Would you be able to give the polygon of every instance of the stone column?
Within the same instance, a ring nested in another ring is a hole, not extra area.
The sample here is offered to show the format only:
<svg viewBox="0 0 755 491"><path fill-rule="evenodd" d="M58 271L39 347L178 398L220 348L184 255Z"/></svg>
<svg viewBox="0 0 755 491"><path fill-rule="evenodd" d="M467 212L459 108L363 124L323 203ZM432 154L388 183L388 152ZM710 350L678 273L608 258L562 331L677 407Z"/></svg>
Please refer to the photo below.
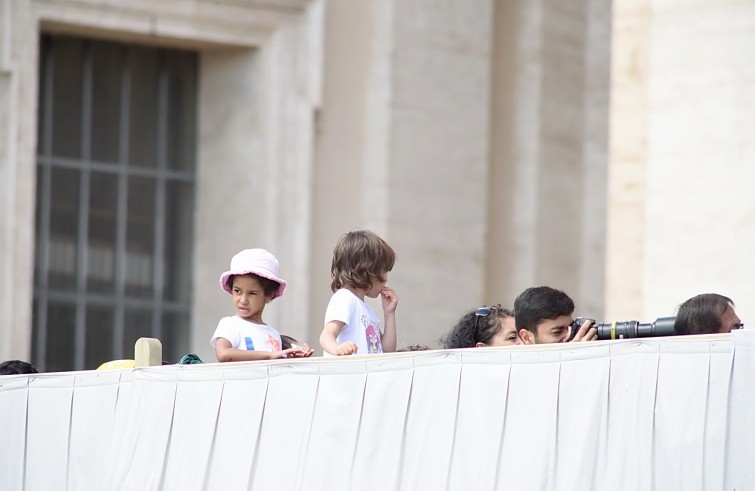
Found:
<svg viewBox="0 0 755 491"><path fill-rule="evenodd" d="M37 77L37 64L29 61L37 58L37 30L30 3L20 0L0 0L0 220L0 319L0 360L17 358L29 361L31 354L33 265L33 251L35 195L35 165Z"/></svg>
<svg viewBox="0 0 755 491"><path fill-rule="evenodd" d="M643 312L643 295L645 244L645 219L648 99L649 62L651 14L651 0L616 0L614 4L612 43L611 92L611 116L610 163L608 177L606 275L606 319L637 319Z"/></svg>
<svg viewBox="0 0 755 491"><path fill-rule="evenodd" d="M610 28L610 6L606 0L572 0L565 2L496 2L495 24L491 173L487 281L487 295L511 306L516 295L529 286L547 285L565 290L575 301L579 314L602 316L605 234L605 191L607 156L608 94Z"/></svg>
<svg viewBox="0 0 755 491"><path fill-rule="evenodd" d="M312 225L309 324L305 339L319 351L318 340L330 294L330 268L332 251L340 235L346 231L367 227L362 218L364 197L369 188L385 189L385 185L368 181L364 176L368 154L381 155L388 150L377 142L383 139L387 106L379 102L389 87L386 80L383 85L372 79L382 79L391 60L385 55L377 57L375 51L391 42L387 33L377 32L378 27L389 25L386 21L378 22L379 8L391 3L378 0L329 0L326 4L324 18L323 102L316 119L314 150L315 154L312 195ZM380 158L372 165L378 170L385 168L385 158ZM371 142L370 152L365 148Z"/></svg>
<svg viewBox="0 0 755 491"><path fill-rule="evenodd" d="M387 200L370 204L385 215L388 234L399 254L399 262L393 276L403 303L400 339L410 342L432 342L447 331L466 310L489 300L484 297L485 260L489 167L489 121L493 2L489 0L463 1L401 0L394 3L393 64L387 186Z"/></svg>
<svg viewBox="0 0 755 491"><path fill-rule="evenodd" d="M334 57L326 60L324 102L317 169L331 176L317 184L315 208L314 285L311 317L319 323L312 330L311 339L317 338L328 299L330 253L339 235L352 228L369 228L380 234L396 249L399 259L388 281L399 293L399 345L415 342L435 344L463 312L483 300L488 168L488 129L492 2L488 0L463 1L398 0L389 2L329 2L326 17L326 52Z"/></svg>
<svg viewBox="0 0 755 491"><path fill-rule="evenodd" d="M689 0L675 2L652 0L647 40L646 119L644 128L647 145L644 174L645 179L642 281L642 318L647 319L673 314L677 305L691 296L705 292L716 292L730 297L736 302L738 315L746 322L755 318L755 307L750 301L755 295L755 262L752 252L755 248L755 202L752 185L755 179L755 64L755 3L730 0L702 3Z"/></svg>

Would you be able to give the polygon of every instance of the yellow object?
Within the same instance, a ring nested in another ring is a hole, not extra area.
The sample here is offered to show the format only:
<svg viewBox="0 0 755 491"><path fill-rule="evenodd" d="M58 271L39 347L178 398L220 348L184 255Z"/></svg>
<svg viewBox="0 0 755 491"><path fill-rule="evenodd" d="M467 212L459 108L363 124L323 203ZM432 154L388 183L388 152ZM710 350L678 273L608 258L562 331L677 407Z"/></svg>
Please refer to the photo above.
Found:
<svg viewBox="0 0 755 491"><path fill-rule="evenodd" d="M96 370L111 370L126 369L130 369L135 367L135 360L131 359L124 359L122 360L114 360L106 362L100 365Z"/></svg>

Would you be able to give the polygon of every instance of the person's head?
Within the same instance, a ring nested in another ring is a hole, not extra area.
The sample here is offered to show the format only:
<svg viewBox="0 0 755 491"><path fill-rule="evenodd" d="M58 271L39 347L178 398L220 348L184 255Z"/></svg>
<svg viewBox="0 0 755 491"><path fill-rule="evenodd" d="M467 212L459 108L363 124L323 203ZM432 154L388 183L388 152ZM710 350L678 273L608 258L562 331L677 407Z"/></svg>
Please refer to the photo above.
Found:
<svg viewBox="0 0 755 491"><path fill-rule="evenodd" d="M426 345L422 344L412 344L414 345L409 345L399 348L394 352L406 352L421 351L425 351L432 350L432 348Z"/></svg>
<svg viewBox="0 0 755 491"><path fill-rule="evenodd" d="M331 274L332 278L331 289L334 293L341 288L362 289L367 297L376 298L387 282L387 273L391 271L396 260L396 253L386 241L372 232L364 230L350 231L340 237L334 249L331 268Z"/></svg>
<svg viewBox="0 0 755 491"><path fill-rule="evenodd" d="M220 278L220 284L223 290L231 294L233 302L238 314L243 318L257 320L264 308L266 303L282 295L287 285L286 281L279 277L279 262L272 254L263 249L246 249L233 256L230 269L222 274Z"/></svg>
<svg viewBox="0 0 755 491"><path fill-rule="evenodd" d="M545 286L527 288L515 299L514 306L516 328L524 344L540 344L565 342L568 338L573 320L574 304L571 298L562 291Z"/></svg>
<svg viewBox="0 0 755 491"><path fill-rule="evenodd" d="M695 296L687 300L679 306L674 325L675 333L679 335L698 334L727 333L733 330L742 328L743 324L735 312L735 307L732 300L722 295L711 293L706 293Z"/></svg>
<svg viewBox="0 0 755 491"><path fill-rule="evenodd" d="M303 344L291 336L280 334L281 340L281 349L284 350L289 349L293 347L299 347Z"/></svg>
<svg viewBox="0 0 755 491"><path fill-rule="evenodd" d="M30 363L18 360L9 360L4 362L0 363L0 375L8 375L23 374L38 373L37 369Z"/></svg>
<svg viewBox="0 0 755 491"><path fill-rule="evenodd" d="M492 346L501 346L522 344L517 332L514 319L514 312L507 308L503 308L499 305L489 307L482 307L466 313L452 329L450 333L441 341L446 349Z"/></svg>

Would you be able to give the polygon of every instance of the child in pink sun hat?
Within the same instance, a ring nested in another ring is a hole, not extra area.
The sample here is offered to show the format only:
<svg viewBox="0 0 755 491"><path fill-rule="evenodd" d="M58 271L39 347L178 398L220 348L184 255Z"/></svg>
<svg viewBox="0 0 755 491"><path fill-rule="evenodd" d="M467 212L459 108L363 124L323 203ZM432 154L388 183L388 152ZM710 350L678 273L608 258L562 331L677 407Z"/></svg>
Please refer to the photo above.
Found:
<svg viewBox="0 0 755 491"><path fill-rule="evenodd" d="M220 278L220 285L223 290L231 294L233 304L236 309L236 315L221 318L210 341L219 362L263 360L282 358L287 356L302 357L312 356L313 351L309 347L282 349L280 332L263 322L262 314L266 304L283 294L287 285L286 281L279 277L279 262L271 253L264 249L246 249L233 256L229 271L224 272Z"/></svg>

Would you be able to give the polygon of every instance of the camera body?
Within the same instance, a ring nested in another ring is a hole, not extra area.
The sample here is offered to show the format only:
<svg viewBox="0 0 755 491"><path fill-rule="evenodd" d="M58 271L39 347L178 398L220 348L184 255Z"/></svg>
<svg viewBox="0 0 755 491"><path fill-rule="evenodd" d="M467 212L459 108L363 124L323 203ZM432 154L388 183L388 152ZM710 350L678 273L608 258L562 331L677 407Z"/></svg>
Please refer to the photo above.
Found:
<svg viewBox="0 0 755 491"><path fill-rule="evenodd" d="M675 317L661 317L650 323L641 323L635 320L625 321L617 321L605 323L598 323L593 319L578 317L574 320L571 326L571 331L567 341L572 341L577 332L588 320L592 322L592 327L596 328L599 340L653 337L667 336L671 336L675 334L674 327Z"/></svg>
<svg viewBox="0 0 755 491"><path fill-rule="evenodd" d="M597 321L594 319L583 317L576 317L570 326L570 333L566 341L569 342L573 340L576 334L579 330L584 324L585 322L590 321L593 328L597 326Z"/></svg>

